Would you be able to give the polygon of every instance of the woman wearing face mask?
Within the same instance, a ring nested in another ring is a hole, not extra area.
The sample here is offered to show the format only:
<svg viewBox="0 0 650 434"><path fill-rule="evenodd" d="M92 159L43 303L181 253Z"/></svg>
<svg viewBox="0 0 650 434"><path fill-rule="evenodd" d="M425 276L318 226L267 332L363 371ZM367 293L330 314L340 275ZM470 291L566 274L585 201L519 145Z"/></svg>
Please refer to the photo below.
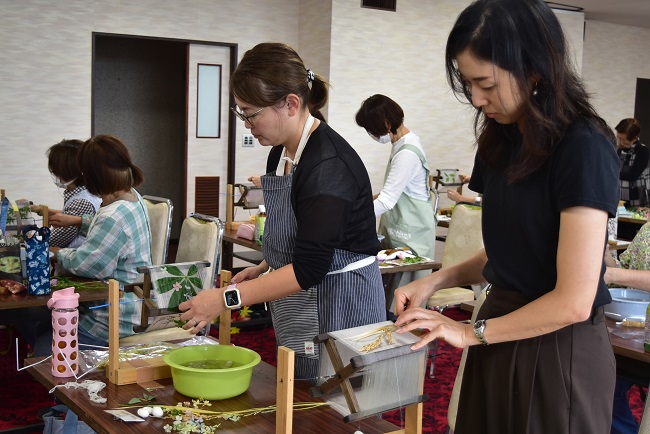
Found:
<svg viewBox="0 0 650 434"><path fill-rule="evenodd" d="M419 138L404 125L404 112L396 102L387 96L376 94L365 100L356 115L356 123L367 131L370 137L381 144L390 144L391 151L384 182L381 192L375 196L373 204L376 216L381 216L378 230L378 234L385 235L384 244L387 248L410 247L416 255L434 258L436 224L433 212L431 195L428 182L430 169ZM395 279L390 292L396 288L431 273L427 270L413 272L408 272Z"/></svg>
<svg viewBox="0 0 650 434"><path fill-rule="evenodd" d="M207 290L179 306L184 313L180 317L187 322L185 328L197 332L225 309L269 301L278 344L295 350L295 376L300 379L314 379L318 376L320 348L313 346L313 338L322 333L380 322L386 319L384 291L376 256L380 246L376 236L372 205L372 191L368 175L361 160L350 144L319 118L321 109L327 101L327 86L321 77L305 67L303 61L291 47L278 43L262 43L247 51L231 77L230 84L236 105L232 109L262 145L271 147L266 172L260 179L267 213L263 244L264 261L257 266L248 268L234 276L230 287Z"/></svg>
<svg viewBox="0 0 650 434"><path fill-rule="evenodd" d="M469 188L483 195L482 216L484 249L460 263L395 290L398 333L419 329L428 329L415 349L440 338L458 348L468 347L454 433L509 434L577 433L610 434L616 366L604 315L604 306L612 301L604 279L605 266L603 256L607 243L607 219L617 214L619 165L611 129L595 111L573 64L559 19L543 0L476 0L459 15L448 38L446 48L446 74L455 94L474 106L477 151ZM439 289L486 282L492 285L473 325L416 307Z"/></svg>
<svg viewBox="0 0 650 434"><path fill-rule="evenodd" d="M89 193L85 185L84 178L77 161L77 153L83 142L79 140L64 140L50 147L47 152L48 160L48 167L53 178L56 186L63 189L64 205L62 210L48 209L48 221L53 215L61 213L74 216L93 215L98 211L102 198ZM67 247L73 248L77 247L83 242L84 238L79 232L79 228L75 226L59 227L52 230L49 242L49 246L62 248ZM42 205L31 205L31 211L41 214L42 210Z"/></svg>

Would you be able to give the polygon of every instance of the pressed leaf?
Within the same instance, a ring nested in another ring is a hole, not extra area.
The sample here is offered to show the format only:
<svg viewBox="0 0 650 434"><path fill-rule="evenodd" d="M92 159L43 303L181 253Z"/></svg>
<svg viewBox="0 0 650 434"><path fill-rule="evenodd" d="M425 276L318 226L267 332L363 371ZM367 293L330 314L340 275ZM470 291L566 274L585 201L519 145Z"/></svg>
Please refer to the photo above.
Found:
<svg viewBox="0 0 650 434"><path fill-rule="evenodd" d="M177 277L164 277L157 280L156 285L157 290L161 295L171 290L174 290L174 284L178 283L182 285L184 279Z"/></svg>
<svg viewBox="0 0 650 434"><path fill-rule="evenodd" d="M166 268L167 273L176 276L184 276L183 272L176 266L171 265L167 265Z"/></svg>

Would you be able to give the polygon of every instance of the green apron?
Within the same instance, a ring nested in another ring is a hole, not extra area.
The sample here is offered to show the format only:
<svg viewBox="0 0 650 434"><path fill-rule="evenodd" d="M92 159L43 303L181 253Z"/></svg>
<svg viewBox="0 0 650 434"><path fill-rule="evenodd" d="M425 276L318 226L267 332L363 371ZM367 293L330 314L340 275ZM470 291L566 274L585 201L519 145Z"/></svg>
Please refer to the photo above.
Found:
<svg viewBox="0 0 650 434"><path fill-rule="evenodd" d="M385 236L383 243L386 248L403 247L408 247L417 255L433 259L435 251L436 229L432 200L430 192L428 200L419 200L402 193L394 207L390 210L381 215L378 231L378 234ZM407 150L414 152L419 158L426 172L426 181L428 182L430 170L426 159L420 150L415 145L403 144L389 161L385 178L387 178L390 171L392 159L400 152ZM391 291L412 281L430 274L432 270L423 270L419 271L402 273L402 277L393 279Z"/></svg>

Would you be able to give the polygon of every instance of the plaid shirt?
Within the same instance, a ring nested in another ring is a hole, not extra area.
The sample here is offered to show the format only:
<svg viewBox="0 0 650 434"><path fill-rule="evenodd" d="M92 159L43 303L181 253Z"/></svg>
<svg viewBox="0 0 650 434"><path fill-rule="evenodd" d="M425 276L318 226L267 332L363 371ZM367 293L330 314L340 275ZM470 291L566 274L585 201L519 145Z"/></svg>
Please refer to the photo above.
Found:
<svg viewBox="0 0 650 434"><path fill-rule="evenodd" d="M119 200L101 208L93 218L87 215L82 216L81 234L86 236L86 240L76 249L61 249L56 256L62 267L75 275L96 279L115 279L120 283L120 287L135 282L138 278L137 266L151 265L151 246L149 218L142 197L133 190L138 198L137 202ZM82 303L79 308L80 313L79 326L98 339L108 341L108 308L89 309L89 307L108 303L103 301L99 302ZM120 338L134 334L133 326L140 323L141 306L135 293L124 293L119 309L120 313Z"/></svg>
<svg viewBox="0 0 650 434"><path fill-rule="evenodd" d="M96 205L84 198L77 198L75 197L86 190L86 186L79 186L72 190L64 190L64 206L61 213L77 216L89 215L93 216L96 212L101 202L101 198L97 198ZM54 228L51 233L49 245L63 248L69 246L79 233L79 228L75 226L69 226L71 227Z"/></svg>

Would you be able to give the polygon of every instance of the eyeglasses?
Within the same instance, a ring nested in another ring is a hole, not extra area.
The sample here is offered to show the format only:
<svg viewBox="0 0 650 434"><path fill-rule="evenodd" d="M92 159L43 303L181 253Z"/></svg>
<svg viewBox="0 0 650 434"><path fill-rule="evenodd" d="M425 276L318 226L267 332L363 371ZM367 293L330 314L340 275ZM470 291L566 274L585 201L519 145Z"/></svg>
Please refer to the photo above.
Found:
<svg viewBox="0 0 650 434"><path fill-rule="evenodd" d="M255 117L263 110L267 107L264 107L256 111L250 115L246 115L238 108L236 104L230 108L233 112L239 119L245 122L248 122L252 129L254 126L252 119Z"/></svg>

